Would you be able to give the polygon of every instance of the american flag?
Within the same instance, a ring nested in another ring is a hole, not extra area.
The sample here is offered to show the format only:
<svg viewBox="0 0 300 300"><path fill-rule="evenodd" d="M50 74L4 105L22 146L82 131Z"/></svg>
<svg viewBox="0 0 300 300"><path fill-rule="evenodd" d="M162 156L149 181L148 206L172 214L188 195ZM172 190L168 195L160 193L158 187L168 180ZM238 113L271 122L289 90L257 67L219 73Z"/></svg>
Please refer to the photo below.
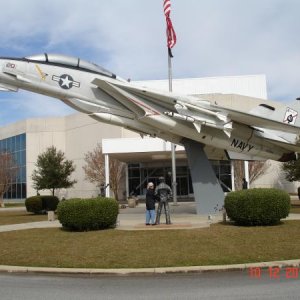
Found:
<svg viewBox="0 0 300 300"><path fill-rule="evenodd" d="M171 48L172 48L175 46L176 42L176 34L174 29L170 18L171 6L171 0L164 0L163 4L164 12L166 18L167 30L166 28L167 40L167 46L169 50L169 53L170 57L173 57L171 52Z"/></svg>

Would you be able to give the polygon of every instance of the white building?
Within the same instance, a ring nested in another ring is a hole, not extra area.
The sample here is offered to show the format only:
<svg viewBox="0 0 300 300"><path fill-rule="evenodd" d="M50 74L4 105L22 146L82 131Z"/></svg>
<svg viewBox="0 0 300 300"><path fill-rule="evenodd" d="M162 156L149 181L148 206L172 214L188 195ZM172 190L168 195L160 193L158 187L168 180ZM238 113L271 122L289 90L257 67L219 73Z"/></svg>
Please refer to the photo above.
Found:
<svg viewBox="0 0 300 300"><path fill-rule="evenodd" d="M13 153L20 168L20 173L17 180L4 198L9 199L21 199L37 194L32 185L31 177L38 155L52 145L65 153L67 159L73 160L77 168L72 177L78 181L73 188L62 190L57 193L60 198L82 197L83 198L99 195L99 188L87 181L82 167L85 163L84 157L87 152L94 150L98 143L103 144L103 152L122 161L126 162L128 166L123 190L120 196L124 198L131 192L138 194L143 194L147 181L154 181L160 176L166 176L167 180L170 176L171 168L171 159L170 144L160 139L141 138L138 134L119 127L100 123L81 113L78 113L63 117L28 119L0 128L0 150L8 149ZM230 93L266 99L267 97L265 75L253 75L251 76L239 76L208 78L182 79L173 79L173 92L195 94ZM183 197L192 196L192 187L185 152L183 147L178 146L176 150L178 195ZM254 187L268 187L273 186L282 188L295 193L295 185L285 181L277 163L272 163L269 170L254 183ZM218 176L226 185L231 186L231 169L229 161L214 161L213 165ZM136 83L144 86L167 90L169 83L165 80L159 81L145 81Z"/></svg>

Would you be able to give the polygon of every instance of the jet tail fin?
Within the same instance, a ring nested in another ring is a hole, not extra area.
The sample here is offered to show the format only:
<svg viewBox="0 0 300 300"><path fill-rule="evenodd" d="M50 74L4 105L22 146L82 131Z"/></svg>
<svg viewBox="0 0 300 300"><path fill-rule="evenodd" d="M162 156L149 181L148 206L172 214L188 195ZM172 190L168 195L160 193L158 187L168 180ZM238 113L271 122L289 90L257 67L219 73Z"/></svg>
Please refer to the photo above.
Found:
<svg viewBox="0 0 300 300"><path fill-rule="evenodd" d="M278 107L274 107L270 105L265 103L261 104L250 111L250 114L260 117L266 121L259 123L257 127L267 128L276 130L280 130L284 132L287 132L299 134L300 122L300 101L297 100L288 105L282 105ZM275 124L271 124L273 122L277 122L277 127Z"/></svg>
<svg viewBox="0 0 300 300"><path fill-rule="evenodd" d="M300 127L300 101L298 100L295 101L288 105L278 109L273 112L271 117L275 120L292 126L299 127Z"/></svg>

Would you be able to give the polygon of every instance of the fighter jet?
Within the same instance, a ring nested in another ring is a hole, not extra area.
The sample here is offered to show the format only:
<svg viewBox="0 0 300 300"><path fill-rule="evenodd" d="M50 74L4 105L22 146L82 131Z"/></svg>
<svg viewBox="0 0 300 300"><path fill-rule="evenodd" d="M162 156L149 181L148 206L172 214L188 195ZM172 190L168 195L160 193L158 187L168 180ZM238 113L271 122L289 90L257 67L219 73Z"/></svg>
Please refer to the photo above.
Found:
<svg viewBox="0 0 300 300"><path fill-rule="evenodd" d="M190 167L195 194L203 194L204 186L209 186L207 190L207 196L214 195L215 200L204 209L207 212L221 206L224 197L208 162L208 158L223 159L262 160L268 159L287 161L295 158L295 153L300 151L299 135L300 131L300 119L298 115L300 108L300 100L286 106L281 103L238 95L213 94L209 95L189 95L166 92L138 86L119 77L113 73L93 63L74 57L48 53L20 58L0 57L0 91L17 91L21 89L59 99L68 105L82 112L99 121L124 127L144 135L161 138L185 146ZM200 168L205 175L199 175ZM217 190L218 194L211 192Z"/></svg>

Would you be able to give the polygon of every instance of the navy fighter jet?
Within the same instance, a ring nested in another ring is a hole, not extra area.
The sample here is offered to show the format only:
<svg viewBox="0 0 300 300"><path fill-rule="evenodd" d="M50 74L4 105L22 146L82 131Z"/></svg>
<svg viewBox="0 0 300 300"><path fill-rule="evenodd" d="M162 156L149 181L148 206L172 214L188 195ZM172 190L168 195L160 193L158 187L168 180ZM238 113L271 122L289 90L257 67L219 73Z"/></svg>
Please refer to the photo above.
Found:
<svg viewBox="0 0 300 300"><path fill-rule="evenodd" d="M290 160L295 158L295 153L300 151L299 135L300 131L300 119L298 115L300 108L300 101L296 101L290 105L286 106L277 102L238 95L213 94L209 95L188 95L165 92L135 85L117 76L111 72L95 64L73 57L55 54L43 54L20 58L0 57L0 91L17 91L21 89L59 99L65 103L99 121L124 127L144 135L161 138L185 146L192 176L195 197L204 197L215 198L211 201L206 200L200 204L201 212L210 213L217 207L221 207L224 196L207 159L234 159L253 160L270 159L282 161Z"/></svg>

